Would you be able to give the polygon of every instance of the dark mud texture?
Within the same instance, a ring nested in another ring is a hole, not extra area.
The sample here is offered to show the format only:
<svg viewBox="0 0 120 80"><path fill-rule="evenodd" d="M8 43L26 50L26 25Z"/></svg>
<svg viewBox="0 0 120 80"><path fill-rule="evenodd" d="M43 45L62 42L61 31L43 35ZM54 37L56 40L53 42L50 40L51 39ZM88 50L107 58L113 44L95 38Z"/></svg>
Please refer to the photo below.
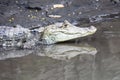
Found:
<svg viewBox="0 0 120 80"><path fill-rule="evenodd" d="M98 15L101 15L116 14L114 15L119 14L120 9L120 5L119 1L117 2L116 2L113 0L0 0L0 25L5 25L12 26L18 24L22 25L24 27L42 26L44 26L57 22L67 20L74 24L79 24L79 25L97 21L101 20ZM64 8L58 8L54 9L52 6L55 4L63 4L64 6ZM48 17L50 16L48 15L59 15L62 17L58 18Z"/></svg>

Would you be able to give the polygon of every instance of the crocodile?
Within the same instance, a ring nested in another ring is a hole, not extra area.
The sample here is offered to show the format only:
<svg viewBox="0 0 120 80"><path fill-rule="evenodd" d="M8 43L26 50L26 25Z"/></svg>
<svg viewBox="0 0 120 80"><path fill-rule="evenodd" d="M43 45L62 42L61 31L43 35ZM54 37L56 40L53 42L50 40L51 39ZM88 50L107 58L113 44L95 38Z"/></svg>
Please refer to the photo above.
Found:
<svg viewBox="0 0 120 80"><path fill-rule="evenodd" d="M28 48L32 47L39 43L42 44L52 44L66 41L78 38L87 36L95 33L97 29L93 26L87 27L84 28L75 26L70 23L66 20L63 22L55 23L44 27L34 28L36 29L31 29L25 28L19 25L13 26L15 27L4 26L0 26L0 43L1 45L6 47L7 46L15 46L19 47Z"/></svg>

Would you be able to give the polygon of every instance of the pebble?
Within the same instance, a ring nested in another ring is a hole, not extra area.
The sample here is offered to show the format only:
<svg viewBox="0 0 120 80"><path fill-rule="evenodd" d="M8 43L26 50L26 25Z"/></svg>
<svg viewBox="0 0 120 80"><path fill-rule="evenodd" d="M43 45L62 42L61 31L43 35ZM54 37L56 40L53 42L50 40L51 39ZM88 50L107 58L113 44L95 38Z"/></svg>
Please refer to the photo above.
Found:
<svg viewBox="0 0 120 80"><path fill-rule="evenodd" d="M65 6L62 4L55 4L54 3L53 8L63 8Z"/></svg>
<svg viewBox="0 0 120 80"><path fill-rule="evenodd" d="M60 15L48 15L49 17L54 18L60 18L62 16Z"/></svg>
<svg viewBox="0 0 120 80"><path fill-rule="evenodd" d="M10 22L14 21L14 18L12 18L8 20Z"/></svg>

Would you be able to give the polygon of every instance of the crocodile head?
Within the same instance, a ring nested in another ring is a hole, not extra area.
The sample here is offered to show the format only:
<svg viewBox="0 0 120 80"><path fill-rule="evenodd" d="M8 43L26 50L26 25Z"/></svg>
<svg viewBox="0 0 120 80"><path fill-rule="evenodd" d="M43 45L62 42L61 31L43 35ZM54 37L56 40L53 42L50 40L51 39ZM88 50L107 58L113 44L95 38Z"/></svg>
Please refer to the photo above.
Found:
<svg viewBox="0 0 120 80"><path fill-rule="evenodd" d="M62 42L78 38L87 36L95 33L97 29L93 26L83 28L79 27L77 27L73 25L72 24L65 20L63 23L56 23L48 26L44 29L42 38L43 42L43 44L51 44L55 43Z"/></svg>

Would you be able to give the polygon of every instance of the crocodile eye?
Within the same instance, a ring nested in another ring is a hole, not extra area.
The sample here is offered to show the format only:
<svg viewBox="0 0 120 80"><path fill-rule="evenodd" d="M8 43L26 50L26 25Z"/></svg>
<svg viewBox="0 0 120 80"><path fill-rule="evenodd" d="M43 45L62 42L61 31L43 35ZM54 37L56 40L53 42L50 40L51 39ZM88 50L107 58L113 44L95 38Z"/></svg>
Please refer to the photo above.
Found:
<svg viewBox="0 0 120 80"><path fill-rule="evenodd" d="M67 27L67 24L63 25L66 27Z"/></svg>
<svg viewBox="0 0 120 80"><path fill-rule="evenodd" d="M13 28L16 28L18 26L14 25Z"/></svg>
<svg viewBox="0 0 120 80"><path fill-rule="evenodd" d="M64 23L63 28L66 28L67 26L67 24L65 24Z"/></svg>

